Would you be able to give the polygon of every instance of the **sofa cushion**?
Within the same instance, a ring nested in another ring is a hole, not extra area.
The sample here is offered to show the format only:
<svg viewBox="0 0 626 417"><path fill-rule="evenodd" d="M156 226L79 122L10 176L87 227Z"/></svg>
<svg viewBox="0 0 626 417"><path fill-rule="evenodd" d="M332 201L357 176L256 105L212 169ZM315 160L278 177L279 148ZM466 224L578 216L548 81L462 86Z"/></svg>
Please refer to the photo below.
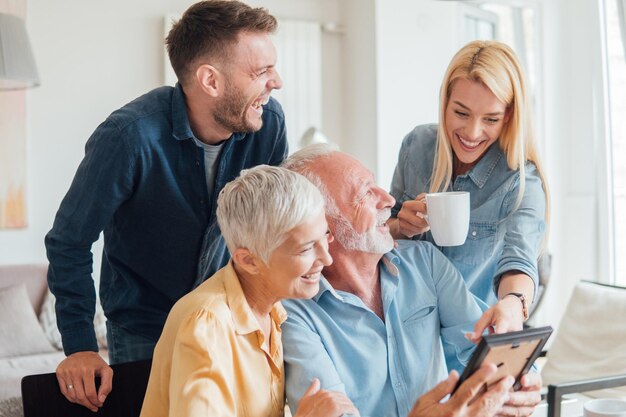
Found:
<svg viewBox="0 0 626 417"><path fill-rule="evenodd" d="M35 354L56 351L47 339L38 321L28 296L25 284L0 289L0 358L12 357L13 356Z"/></svg>
<svg viewBox="0 0 626 417"><path fill-rule="evenodd" d="M17 265L0 265L0 289L21 284L25 284L31 302L34 307L36 315L38 314L47 288L47 276L48 264L19 264Z"/></svg>
<svg viewBox="0 0 626 417"><path fill-rule="evenodd" d="M55 351L54 353L50 353L30 355L0 359L0 401L4 400L11 397L21 396L21 388L20 383L22 378L27 375L46 373L54 372L59 364L65 357L64 353L60 351Z"/></svg>

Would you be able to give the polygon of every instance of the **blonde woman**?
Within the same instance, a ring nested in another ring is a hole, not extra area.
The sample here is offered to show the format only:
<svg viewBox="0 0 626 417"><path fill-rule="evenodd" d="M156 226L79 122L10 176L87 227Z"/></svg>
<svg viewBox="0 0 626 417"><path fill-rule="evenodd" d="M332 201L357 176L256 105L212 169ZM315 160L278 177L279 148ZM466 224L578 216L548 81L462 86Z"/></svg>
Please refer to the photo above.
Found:
<svg viewBox="0 0 626 417"><path fill-rule="evenodd" d="M285 404L284 370L281 325L287 317L280 300L287 298L311 298L318 292L322 268L333 262L327 250L331 238L325 218L324 203L318 189L302 176L282 168L263 165L242 172L239 177L225 186L218 198L217 221L232 258L227 265L176 303L169 314L163 331L155 349L150 378L141 413L142 417L168 417L233 416L262 417L283 416ZM359 415L358 411L343 393L321 390L319 380L313 379L294 417L332 417L346 414Z"/></svg>
<svg viewBox="0 0 626 417"><path fill-rule="evenodd" d="M441 88L439 124L418 126L404 138L390 192L397 200L390 223L394 237L433 240L426 219L425 193L444 191L469 191L471 204L470 227L466 242L461 246L439 248L453 263L462 274L471 292L490 307L477 324L470 338L477 340L485 327L498 333L521 329L534 296L538 278L537 260L548 223L549 192L536 147L532 126L532 114L523 71L514 51L503 43L492 41L474 41L463 47L453 58L447 69ZM458 369L458 363L448 363Z"/></svg>

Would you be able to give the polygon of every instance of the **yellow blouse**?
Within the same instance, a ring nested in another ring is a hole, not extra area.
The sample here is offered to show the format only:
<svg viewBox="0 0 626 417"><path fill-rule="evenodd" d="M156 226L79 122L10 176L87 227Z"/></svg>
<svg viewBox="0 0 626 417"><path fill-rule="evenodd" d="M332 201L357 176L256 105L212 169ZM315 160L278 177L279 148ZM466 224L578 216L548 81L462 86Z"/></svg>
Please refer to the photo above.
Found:
<svg viewBox="0 0 626 417"><path fill-rule="evenodd" d="M286 313L279 301L274 305L270 314L272 323L269 348L264 335L245 297L231 261L228 265L176 303L168 317L163 331L155 349L150 377L140 417L177 417L240 416L253 417L284 416L284 371L280 324L286 319Z"/></svg>

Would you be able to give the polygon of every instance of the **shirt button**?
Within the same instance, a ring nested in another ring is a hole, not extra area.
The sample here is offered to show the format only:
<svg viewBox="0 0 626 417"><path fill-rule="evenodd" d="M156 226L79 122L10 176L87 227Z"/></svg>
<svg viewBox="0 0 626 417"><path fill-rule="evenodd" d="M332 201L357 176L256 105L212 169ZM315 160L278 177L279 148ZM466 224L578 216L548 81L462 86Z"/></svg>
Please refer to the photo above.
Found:
<svg viewBox="0 0 626 417"><path fill-rule="evenodd" d="M477 232L476 231L472 231L472 233L471 233L474 238L477 234Z"/></svg>
<svg viewBox="0 0 626 417"><path fill-rule="evenodd" d="M195 163L195 165L199 167L200 165L200 164L199 160L196 160Z"/></svg>
<svg viewBox="0 0 626 417"><path fill-rule="evenodd" d="M203 205L204 205L204 199L200 199L200 204Z"/></svg>

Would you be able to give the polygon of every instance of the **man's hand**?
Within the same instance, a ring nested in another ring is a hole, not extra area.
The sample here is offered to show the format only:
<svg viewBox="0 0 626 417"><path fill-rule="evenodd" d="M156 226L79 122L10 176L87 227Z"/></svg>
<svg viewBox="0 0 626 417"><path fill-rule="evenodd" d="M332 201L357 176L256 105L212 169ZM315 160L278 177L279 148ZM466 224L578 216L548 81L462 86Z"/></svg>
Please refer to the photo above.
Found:
<svg viewBox="0 0 626 417"><path fill-rule="evenodd" d="M495 333L499 334L514 331L518 331L523 329L523 315L521 303L517 298L510 296L504 298L484 312L480 319L475 324L473 333L469 333L465 336L474 343L478 343L482 337L484 330L488 328L489 334Z"/></svg>
<svg viewBox="0 0 626 417"><path fill-rule="evenodd" d="M439 402L454 390L459 377L457 371L452 371L447 379L441 382L430 391L418 399L408 417L436 417L443 416L466 417L490 417L496 415L501 409L504 403L509 400L510 390L514 382L512 377L504 378L484 392L483 388L490 377L496 373L496 365L482 365L469 379L465 381L448 401L444 403Z"/></svg>
<svg viewBox="0 0 626 417"><path fill-rule="evenodd" d="M303 395L296 413L294 417L338 417L345 414L357 416L360 416L359 412L345 394L333 391L320 390L320 382L316 377Z"/></svg>
<svg viewBox="0 0 626 417"><path fill-rule="evenodd" d="M510 397L499 412L497 416L505 416L524 417L532 415L536 407L541 400L540 390L542 384L542 380L539 374L534 372L530 372L522 377L521 381L522 387L519 391L513 391L509 393Z"/></svg>
<svg viewBox="0 0 626 417"><path fill-rule="evenodd" d="M113 371L97 352L87 351L72 353L58 365L56 372L57 379L62 393L70 402L82 405L94 412L96 412L103 404L107 395L111 392L112 386ZM101 383L98 391L96 393L95 382L95 376L101 377Z"/></svg>

